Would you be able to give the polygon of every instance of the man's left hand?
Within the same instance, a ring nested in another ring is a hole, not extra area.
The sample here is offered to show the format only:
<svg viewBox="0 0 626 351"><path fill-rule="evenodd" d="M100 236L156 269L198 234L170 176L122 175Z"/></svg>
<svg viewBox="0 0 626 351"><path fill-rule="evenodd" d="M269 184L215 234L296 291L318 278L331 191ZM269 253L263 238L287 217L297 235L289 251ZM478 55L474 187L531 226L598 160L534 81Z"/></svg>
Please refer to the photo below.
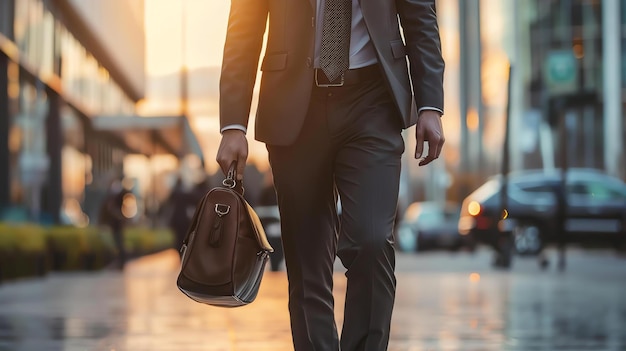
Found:
<svg viewBox="0 0 626 351"><path fill-rule="evenodd" d="M422 158L424 142L428 142L428 155L419 162L419 166L423 166L428 164L439 157L445 140L442 127L441 117L438 111L430 110L425 110L420 113L417 123L416 130L416 143L417 141L415 156L416 160Z"/></svg>

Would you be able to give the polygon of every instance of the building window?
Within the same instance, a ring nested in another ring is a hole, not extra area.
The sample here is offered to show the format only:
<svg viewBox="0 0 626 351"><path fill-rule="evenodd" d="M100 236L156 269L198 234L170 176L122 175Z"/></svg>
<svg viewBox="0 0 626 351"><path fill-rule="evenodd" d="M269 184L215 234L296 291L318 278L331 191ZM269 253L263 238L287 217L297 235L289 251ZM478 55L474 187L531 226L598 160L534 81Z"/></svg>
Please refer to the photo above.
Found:
<svg viewBox="0 0 626 351"><path fill-rule="evenodd" d="M0 32L6 37L13 40L13 20L14 12L13 8L14 4L14 0L4 0L0 2Z"/></svg>
<svg viewBox="0 0 626 351"><path fill-rule="evenodd" d="M622 0L621 3L621 46L622 56L621 54L622 77L621 81L623 89L626 89L626 0ZM625 128L626 130L626 125Z"/></svg>
<svg viewBox="0 0 626 351"><path fill-rule="evenodd" d="M49 108L47 96L43 90L38 88L23 80L19 80L19 95L17 99L17 109L9 129L9 140L11 204L16 207L24 209L23 218L36 219L41 218L41 192L47 177L49 163L46 148L46 120Z"/></svg>

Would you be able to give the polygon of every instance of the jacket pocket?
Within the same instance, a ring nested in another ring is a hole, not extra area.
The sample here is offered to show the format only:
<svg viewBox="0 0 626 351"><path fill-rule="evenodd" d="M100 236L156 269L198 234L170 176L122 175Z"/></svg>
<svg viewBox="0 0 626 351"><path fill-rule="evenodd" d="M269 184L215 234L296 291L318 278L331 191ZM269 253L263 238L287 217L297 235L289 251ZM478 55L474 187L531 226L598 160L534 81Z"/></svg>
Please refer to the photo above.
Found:
<svg viewBox="0 0 626 351"><path fill-rule="evenodd" d="M276 53L274 54L269 54L264 57L261 67L261 71L277 71L285 69L287 61L287 53Z"/></svg>
<svg viewBox="0 0 626 351"><path fill-rule="evenodd" d="M400 39L396 40L390 41L390 44L393 57L397 59L404 58L406 55L406 48L402 40Z"/></svg>

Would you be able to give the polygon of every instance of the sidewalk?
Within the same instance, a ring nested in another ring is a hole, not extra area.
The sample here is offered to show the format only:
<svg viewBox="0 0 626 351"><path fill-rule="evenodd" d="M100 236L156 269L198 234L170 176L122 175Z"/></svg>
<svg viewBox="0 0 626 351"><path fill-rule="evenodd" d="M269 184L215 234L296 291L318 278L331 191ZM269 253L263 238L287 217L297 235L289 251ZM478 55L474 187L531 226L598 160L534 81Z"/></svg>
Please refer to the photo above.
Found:
<svg viewBox="0 0 626 351"><path fill-rule="evenodd" d="M555 272L539 273L533 262L521 261L511 273L489 270L487 253L451 255L444 253L418 256L398 255L398 289L389 351L518 350L625 350L626 343L626 261L605 255L573 254L570 272L560 274ZM23 281L0 286L0 351L101 351L292 351L287 305L287 280L284 272L267 272L257 299L252 305L235 309L216 308L195 303L178 292L174 283L177 272L177 254L172 250L131 262L124 273L109 271L92 274L56 274L42 280ZM342 272L338 271L335 277L337 320L340 328L345 282ZM599 274L587 274L585 270L593 271L596 264Z"/></svg>

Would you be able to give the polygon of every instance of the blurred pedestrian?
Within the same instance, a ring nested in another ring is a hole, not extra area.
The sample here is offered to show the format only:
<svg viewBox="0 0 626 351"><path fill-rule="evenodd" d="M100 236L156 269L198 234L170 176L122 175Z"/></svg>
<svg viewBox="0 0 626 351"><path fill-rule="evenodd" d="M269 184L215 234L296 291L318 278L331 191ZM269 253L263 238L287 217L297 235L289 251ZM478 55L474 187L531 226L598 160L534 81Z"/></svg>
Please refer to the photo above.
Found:
<svg viewBox="0 0 626 351"><path fill-rule="evenodd" d="M212 189L214 181L210 175L204 174L201 180L194 185L190 192L191 202L194 207L191 209L190 218L192 217L196 206L208 191ZM220 176L220 180L219 184L221 184L221 174Z"/></svg>
<svg viewBox="0 0 626 351"><path fill-rule="evenodd" d="M245 182L243 185L245 189L244 196L247 202L253 207L257 206L262 191L266 180L265 174L259 170L258 166L254 163L248 163L244 170L244 176Z"/></svg>
<svg viewBox="0 0 626 351"><path fill-rule="evenodd" d="M248 154L247 129L259 58L269 17L269 26L256 116L255 137L266 144L273 173L280 211L282 239L289 282L289 305L294 350L354 351L359 350L382 351L387 349L396 286L393 229L398 194L401 162L404 145L401 130L417 123L415 156L423 166L439 157L444 141L440 116L443 112L443 62L434 0L359 1L341 0L280 1L256 0L232 0L220 81L220 119L222 138L216 159L225 175L236 160L238 178L242 178ZM335 255L347 269L347 290L341 339L337 335L332 290ZM338 193L342 203L341 227L338 220L336 206ZM428 142L428 154L424 153L424 142Z"/></svg>
<svg viewBox="0 0 626 351"><path fill-rule="evenodd" d="M554 183L553 190L556 206L555 221L556 219L556 233L558 252L558 257L557 266L560 271L566 270L566 255L567 241L566 223L568 203L567 199L566 174L562 172L562 179L558 182Z"/></svg>
<svg viewBox="0 0 626 351"><path fill-rule="evenodd" d="M131 193L123 187L122 178L116 178L111 183L108 189L101 207L100 214L100 222L109 227L112 235L117 252L117 256L114 262L114 267L119 270L123 269L127 260L127 255L124 238L124 230L127 219L124 215L123 210L125 196Z"/></svg>
<svg viewBox="0 0 626 351"><path fill-rule="evenodd" d="M280 220L280 216L277 199L274 186L271 170L266 173L266 175L263 186L261 190L257 206L255 206L255 210L263 226L270 244L274 250L270 255L270 266L272 271L278 271L283 260L283 247L281 237Z"/></svg>
<svg viewBox="0 0 626 351"><path fill-rule="evenodd" d="M192 201L191 194L184 189L184 185L182 180L179 176L176 181L168 198L164 203L169 216L168 222L168 226L174 234L175 239L174 246L177 250L180 250L193 216L193 208L190 215L189 212L189 208L195 206Z"/></svg>

